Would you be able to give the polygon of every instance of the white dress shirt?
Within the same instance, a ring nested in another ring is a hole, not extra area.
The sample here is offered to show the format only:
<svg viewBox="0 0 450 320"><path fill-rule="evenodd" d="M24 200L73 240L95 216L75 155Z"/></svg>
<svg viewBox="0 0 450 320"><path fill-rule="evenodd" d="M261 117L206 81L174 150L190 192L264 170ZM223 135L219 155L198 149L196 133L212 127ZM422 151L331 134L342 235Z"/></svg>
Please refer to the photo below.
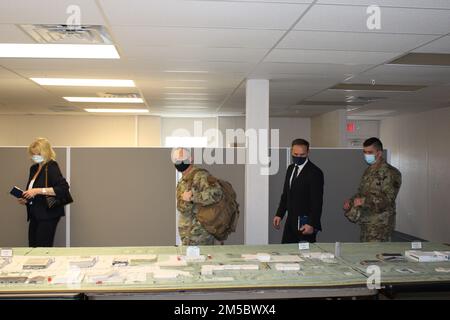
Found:
<svg viewBox="0 0 450 320"><path fill-rule="evenodd" d="M296 175L297 178L298 176L303 169L306 164L308 163L308 159L306 159L306 161L301 165L295 165L295 166L293 170L291 175L290 180L289 186L291 187L292 182L294 177L293 177L294 175L295 167L298 167L297 177Z"/></svg>

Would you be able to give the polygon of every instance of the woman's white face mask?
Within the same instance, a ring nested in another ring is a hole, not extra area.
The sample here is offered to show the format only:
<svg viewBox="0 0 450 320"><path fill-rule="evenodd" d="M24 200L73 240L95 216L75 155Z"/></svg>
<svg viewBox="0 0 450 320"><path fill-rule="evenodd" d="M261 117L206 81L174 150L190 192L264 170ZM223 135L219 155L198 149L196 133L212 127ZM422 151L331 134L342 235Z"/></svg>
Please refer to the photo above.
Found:
<svg viewBox="0 0 450 320"><path fill-rule="evenodd" d="M32 159L34 163L38 163L38 164L43 162L44 160L44 158L40 155L34 155L33 154Z"/></svg>

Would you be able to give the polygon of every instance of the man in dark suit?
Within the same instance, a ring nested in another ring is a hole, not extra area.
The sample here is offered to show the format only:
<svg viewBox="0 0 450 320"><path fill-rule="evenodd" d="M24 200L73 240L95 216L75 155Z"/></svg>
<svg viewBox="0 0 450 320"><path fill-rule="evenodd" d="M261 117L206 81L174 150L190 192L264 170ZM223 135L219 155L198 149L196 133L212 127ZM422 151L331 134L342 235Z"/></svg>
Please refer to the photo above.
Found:
<svg viewBox="0 0 450 320"><path fill-rule="evenodd" d="M297 139L292 142L291 153L293 163L288 167L282 195L276 215L273 220L273 226L279 230L281 221L287 212L287 218L284 229L282 243L296 243L306 241L312 243L316 241L317 232L322 230L320 221L322 212L324 179L323 172L308 159L309 153L309 142L303 139Z"/></svg>

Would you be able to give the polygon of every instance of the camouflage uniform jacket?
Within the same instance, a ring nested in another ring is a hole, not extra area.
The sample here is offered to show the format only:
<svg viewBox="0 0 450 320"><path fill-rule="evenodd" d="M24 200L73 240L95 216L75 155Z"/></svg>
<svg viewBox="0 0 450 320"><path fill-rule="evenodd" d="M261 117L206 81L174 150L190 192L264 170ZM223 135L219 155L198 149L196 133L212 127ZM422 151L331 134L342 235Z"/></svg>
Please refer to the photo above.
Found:
<svg viewBox="0 0 450 320"><path fill-rule="evenodd" d="M346 217L352 222L360 224L362 228L362 233L365 232L364 227L376 227L387 232L392 232L395 227L396 203L395 203L402 181L401 174L398 169L392 166L383 159L376 167L371 166L367 168L362 177L357 194L352 197L350 210L345 213ZM353 207L353 200L356 198L364 198L364 204L359 207ZM369 241L372 237L362 234L362 239Z"/></svg>
<svg viewBox="0 0 450 320"><path fill-rule="evenodd" d="M208 171L193 167L190 172L183 176L177 184L177 208L179 212L178 227L180 237L182 241L183 245L210 245L214 244L214 237L205 230L196 217L198 212L199 206L207 206L218 202L222 199L223 191L217 180L212 178ZM182 197L185 191L192 191L192 201L184 201Z"/></svg>

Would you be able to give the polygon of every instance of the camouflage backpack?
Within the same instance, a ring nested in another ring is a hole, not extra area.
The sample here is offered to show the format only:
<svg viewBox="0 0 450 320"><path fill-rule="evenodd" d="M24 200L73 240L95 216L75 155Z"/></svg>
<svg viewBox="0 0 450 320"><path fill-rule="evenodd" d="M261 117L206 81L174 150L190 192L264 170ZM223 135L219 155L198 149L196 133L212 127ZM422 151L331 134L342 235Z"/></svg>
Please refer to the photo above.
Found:
<svg viewBox="0 0 450 320"><path fill-rule="evenodd" d="M223 193L222 199L218 202L214 204L206 206L199 206L198 210L197 219L208 233L212 234L217 240L222 241L226 240L229 234L235 231L239 216L239 205L236 200L236 194L232 186L229 182L211 176L212 183L218 182L222 189ZM203 169L196 169L199 170L207 171Z"/></svg>

